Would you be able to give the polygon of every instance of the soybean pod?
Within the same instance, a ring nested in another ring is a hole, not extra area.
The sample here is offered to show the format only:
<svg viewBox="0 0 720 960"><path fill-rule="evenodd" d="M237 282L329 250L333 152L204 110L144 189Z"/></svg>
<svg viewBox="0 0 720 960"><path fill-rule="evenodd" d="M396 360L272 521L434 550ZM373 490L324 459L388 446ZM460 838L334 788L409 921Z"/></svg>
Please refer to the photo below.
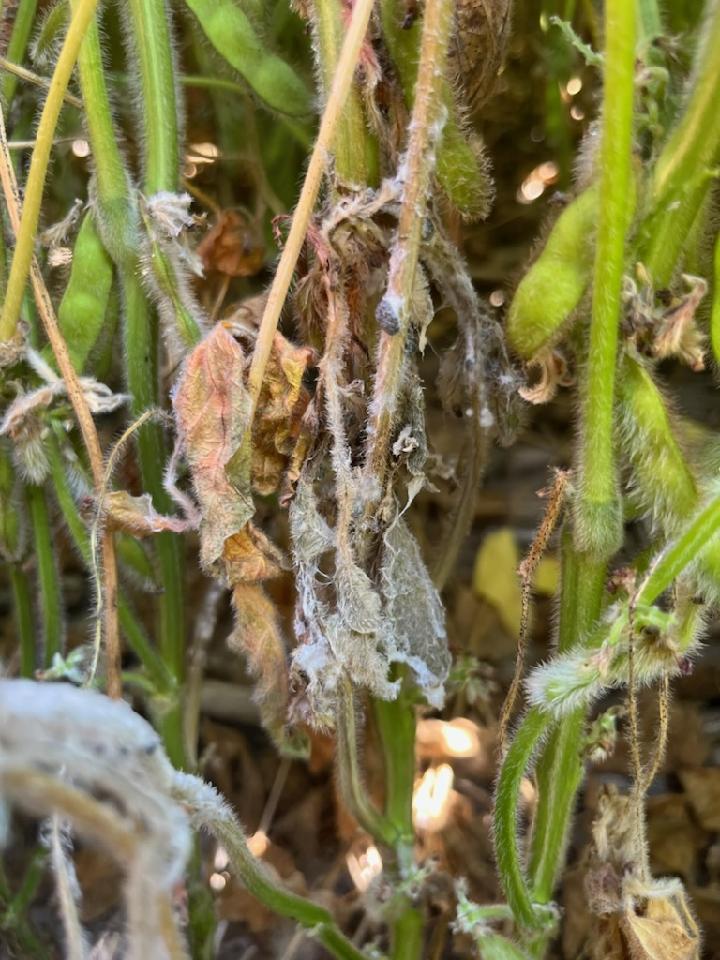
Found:
<svg viewBox="0 0 720 960"><path fill-rule="evenodd" d="M252 22L240 6L230 0L186 0L187 6L197 18L204 33L212 45L231 67L241 74L248 84L265 104L277 112L296 117L305 116L312 112L312 98L308 88L291 66L275 53L265 47Z"/></svg>
<svg viewBox="0 0 720 960"><path fill-rule="evenodd" d="M698 499L698 491L696 481L677 440L671 418L664 399L646 363L626 353L622 358L618 383L618 429L622 452L632 471L631 491L641 509L650 511L654 526L666 533L675 532L682 521L695 509Z"/></svg>
<svg viewBox="0 0 720 960"><path fill-rule="evenodd" d="M98 233L93 214L89 211L84 217L75 242L70 276L58 310L58 322L76 371L81 372L103 329L113 281L112 262Z"/></svg>
<svg viewBox="0 0 720 960"><path fill-rule="evenodd" d="M523 359L530 360L545 348L551 346L561 335L569 318L578 305L589 284L593 269L594 251L593 235L598 209L598 189L594 184L575 198L562 212L549 233L544 249L520 282L510 306L507 318L507 335L510 346Z"/></svg>

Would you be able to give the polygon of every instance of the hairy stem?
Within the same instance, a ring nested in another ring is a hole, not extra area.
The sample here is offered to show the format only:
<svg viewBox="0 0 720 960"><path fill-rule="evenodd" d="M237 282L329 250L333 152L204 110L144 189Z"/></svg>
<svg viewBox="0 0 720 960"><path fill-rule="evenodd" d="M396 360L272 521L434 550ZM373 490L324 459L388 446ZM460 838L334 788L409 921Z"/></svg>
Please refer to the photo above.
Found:
<svg viewBox="0 0 720 960"><path fill-rule="evenodd" d="M50 436L46 450L49 462L53 491L67 528L73 542L88 570L92 570L92 561L90 539L85 523L79 513L67 476L57 437ZM136 655L147 671L158 691L166 692L172 688L172 678L162 660L152 646L141 624L133 612L126 598L119 591L118 602L118 614L119 622L130 648Z"/></svg>
<svg viewBox="0 0 720 960"><path fill-rule="evenodd" d="M520 926L530 930L542 928L543 924L536 911L522 864L518 841L518 805L522 780L528 773L534 756L553 723L552 715L535 707L528 711L515 732L502 764L495 797L494 832L494 843L498 870L507 900L516 921Z"/></svg>
<svg viewBox="0 0 720 960"><path fill-rule="evenodd" d="M552 734L540 757L536 771L539 793L539 798L533 825L529 867L529 874L534 900L539 903L550 903L565 852L576 794L583 775L581 748L585 724L585 709L579 709L562 719ZM600 614L604 588L605 564L598 564L584 556L576 556L567 536L563 545L563 571L558 652L565 652L573 647L591 628Z"/></svg>
<svg viewBox="0 0 720 960"><path fill-rule="evenodd" d="M350 89L346 104L339 121L332 147L335 163L335 173L342 184L357 187L376 184L378 172L377 144L371 136L367 126L361 98L357 90ZM323 84L323 90L330 91L337 67L343 38L343 7L340 0L313 0L313 24L316 32Z"/></svg>
<svg viewBox="0 0 720 960"><path fill-rule="evenodd" d="M605 34L606 38L604 94L600 164L600 197L592 297L592 319L582 411L579 478L579 496L577 504L575 537L578 548L601 558L609 556L618 548L623 531L613 444L614 389L622 287L625 259L625 240L633 207L632 147L635 53L637 14L635 0L607 0L605 7Z"/></svg>
<svg viewBox="0 0 720 960"><path fill-rule="evenodd" d="M118 148L102 66L97 30L94 24L82 48L80 59L80 77L87 124L95 161L98 221L103 239L119 271L125 315L124 333L127 383L131 398L131 412L134 417L157 405L157 337L151 309L140 280L139 217L124 160ZM185 626L183 609L181 547L174 534L162 533L155 539L163 588L160 603L159 645L162 657L179 689L182 685L185 669ZM138 431L137 444L144 485L159 512L169 512L172 507L163 486L163 466L165 459L165 446L161 428L150 421ZM181 703L177 703L162 716L163 735L169 755L176 765L182 765L184 756Z"/></svg>
<svg viewBox="0 0 720 960"><path fill-rule="evenodd" d="M391 253L386 291L378 307L377 315L381 328L375 386L368 419L368 444L365 469L368 475L381 481L385 474L388 449L401 387L421 241L437 147L446 117L440 94L443 83L454 5L450 0L428 0L425 10L407 152L403 162L403 192L395 242Z"/></svg>
<svg viewBox="0 0 720 960"><path fill-rule="evenodd" d="M104 491L104 472L102 451L90 408L71 360L66 343L60 330L51 300L38 265L31 251L30 270L35 298L45 333L48 339L79 427L92 472L96 495L100 500ZM101 538L102 591L98 590L96 645L101 641L104 628L107 659L107 687L110 697L121 696L120 662L121 655L117 623L117 571L112 534L104 529ZM0 108L0 178L11 223L17 237L21 228L21 211L18 187L7 147L7 138L3 113ZM99 623L102 614L102 629Z"/></svg>
<svg viewBox="0 0 720 960"><path fill-rule="evenodd" d="M33 679L36 669L36 638L32 612L32 604L29 579L19 562L12 562L8 564L13 598L13 610L19 639L20 659L20 676Z"/></svg>
<svg viewBox="0 0 720 960"><path fill-rule="evenodd" d="M245 886L250 894L276 914L290 918L305 927L339 960L367 960L364 954L353 945L338 928L330 913L323 907L280 886L248 849L244 831L234 814L213 787L190 775L177 773L174 783L174 796L186 806L194 828L207 830L227 851L231 868Z"/></svg>
<svg viewBox="0 0 720 960"><path fill-rule="evenodd" d="M415 710L410 696L402 689L395 701L373 700L374 710L383 750L385 773L385 815L395 831L395 848L396 862L393 866L396 881L400 881L408 875L414 863L414 832L412 814L412 803L415 772L415 733L416 729ZM417 960L421 955L423 939L424 917L422 909L415 906L408 894L398 894L391 930L392 960Z"/></svg>
<svg viewBox="0 0 720 960"><path fill-rule="evenodd" d="M339 684L338 703L336 763L341 794L350 811L363 829L367 831L375 840L384 845L393 847L397 836L394 826L389 819L383 816L375 806L368 794L358 754L358 733L356 729L356 716L352 684L349 678L343 677Z"/></svg>
<svg viewBox="0 0 720 960"><path fill-rule="evenodd" d="M37 0L20 0L14 18L12 30L7 48L7 59L16 64L20 64L24 58L27 46L35 21L38 4ZM9 74L1 80L0 89L6 112L10 109L17 87L18 75Z"/></svg>
<svg viewBox="0 0 720 960"><path fill-rule="evenodd" d="M177 187L180 170L180 155L178 123L178 106L175 87L175 77L170 31L170 14L165 0L129 0L128 6L132 30L133 51L136 56L142 94L142 107L140 111L144 142L143 157L144 170L143 187L148 196L161 191L174 191Z"/></svg>
<svg viewBox="0 0 720 960"><path fill-rule="evenodd" d="M39 589L39 598L44 635L43 665L48 668L51 664L54 654L62 651L64 635L63 609L60 585L56 563L47 502L43 487L35 484L29 484L25 487L29 514L32 528Z"/></svg>

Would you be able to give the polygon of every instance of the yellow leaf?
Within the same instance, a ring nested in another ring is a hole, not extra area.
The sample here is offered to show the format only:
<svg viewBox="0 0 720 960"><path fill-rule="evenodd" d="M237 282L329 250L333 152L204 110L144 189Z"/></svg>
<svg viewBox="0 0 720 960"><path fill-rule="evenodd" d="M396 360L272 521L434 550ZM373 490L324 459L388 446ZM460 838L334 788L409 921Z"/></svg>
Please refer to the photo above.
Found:
<svg viewBox="0 0 720 960"><path fill-rule="evenodd" d="M513 531L506 527L487 535L475 559L473 578L473 587L476 594L485 599L497 610L503 626L511 636L518 636L520 627L521 591L517 570L519 559L517 542Z"/></svg>
<svg viewBox="0 0 720 960"><path fill-rule="evenodd" d="M537 593L553 596L558 589L560 582L560 565L557 557L549 555L542 557L536 569L533 581L533 589Z"/></svg>

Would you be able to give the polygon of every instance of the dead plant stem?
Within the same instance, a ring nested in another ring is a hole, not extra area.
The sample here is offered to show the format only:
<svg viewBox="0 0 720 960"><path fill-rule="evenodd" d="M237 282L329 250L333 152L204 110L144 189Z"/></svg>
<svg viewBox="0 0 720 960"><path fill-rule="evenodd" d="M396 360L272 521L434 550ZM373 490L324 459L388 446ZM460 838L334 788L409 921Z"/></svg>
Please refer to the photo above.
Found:
<svg viewBox="0 0 720 960"><path fill-rule="evenodd" d="M369 476L382 482L385 476L387 456L402 382L423 227L426 215L436 148L445 120L445 108L442 102L441 92L454 6L453 0L428 0L425 9L421 46L407 151L397 173L403 190L395 242L391 253L386 291L379 306L377 315L382 326L375 383L368 421L368 443L365 468Z"/></svg>

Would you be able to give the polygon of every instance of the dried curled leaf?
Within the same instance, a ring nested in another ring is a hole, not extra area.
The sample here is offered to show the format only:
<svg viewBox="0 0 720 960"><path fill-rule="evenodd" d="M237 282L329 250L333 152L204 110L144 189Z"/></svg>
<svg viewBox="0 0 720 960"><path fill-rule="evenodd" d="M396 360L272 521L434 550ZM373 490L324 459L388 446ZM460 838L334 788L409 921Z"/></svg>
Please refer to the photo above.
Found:
<svg viewBox="0 0 720 960"><path fill-rule="evenodd" d="M247 658L248 668L257 681L255 696L260 708L263 725L277 742L283 742L288 713L289 691L287 657L274 606L258 583L240 583L234 584L232 598L235 615L235 627L228 641L230 648L242 654Z"/></svg>
<svg viewBox="0 0 720 960"><path fill-rule="evenodd" d="M301 431L301 421L309 401L309 394L303 386L303 377L315 355L313 349L306 347L297 347L279 333L274 338L272 351L264 376L262 389L259 400L257 421L253 429L252 478L253 487L260 495L269 495L277 490Z"/></svg>
<svg viewBox="0 0 720 960"><path fill-rule="evenodd" d="M229 583L237 585L240 581L257 582L278 576L285 565L283 556L276 546L256 527L249 522L244 528L225 540L223 558L226 577Z"/></svg>
<svg viewBox="0 0 720 960"><path fill-rule="evenodd" d="M684 895L678 893L678 899L661 897L648 899L643 915L634 911L628 911L622 919L620 925L626 940L632 960L696 960L699 956L700 941L697 928L685 902Z"/></svg>
<svg viewBox="0 0 720 960"><path fill-rule="evenodd" d="M184 533L191 529L191 524L183 518L160 515L155 511L151 496L147 493L140 496L132 496L126 491L111 491L103 498L104 514L111 529L126 532L137 538L142 538L165 531Z"/></svg>
<svg viewBox="0 0 720 960"><path fill-rule="evenodd" d="M672 305L663 315L653 341L652 350L654 356L660 359L676 356L689 366L692 370L697 372L704 369L704 336L698 327L696 321L697 310L708 289L707 281L703 278L686 275L683 278L690 288L689 293L682 298L679 303Z"/></svg>
<svg viewBox="0 0 720 960"><path fill-rule="evenodd" d="M638 826L634 798L622 795L613 787L608 787L600 797L597 817L592 827L593 847L585 883L589 906L596 918L590 955L598 960L613 956L623 960L696 960L700 955L700 936L681 882L675 879L659 880L645 878L643 839L638 836Z"/></svg>
<svg viewBox="0 0 720 960"><path fill-rule="evenodd" d="M188 356L173 395L173 406L179 432L190 468L194 487L202 512L201 531L201 562L204 568L212 570L217 560L222 556L226 539L244 528L254 512L249 482L242 477L242 470L234 469L232 483L228 473L230 462L240 448L249 415L249 403L244 378L244 355L240 346L223 325L217 325Z"/></svg>
<svg viewBox="0 0 720 960"><path fill-rule="evenodd" d="M536 368L539 372L539 377L534 384L520 387L518 391L519 395L529 403L536 405L546 403L554 398L559 386L569 386L573 384L574 380L568 369L567 362L561 353L557 349L540 352L528 365L528 369Z"/></svg>
<svg viewBox="0 0 720 960"><path fill-rule="evenodd" d="M216 223L203 238L197 248L205 273L219 273L228 277L248 277L256 275L263 267L265 251L256 231L242 214L233 210L226 210L220 212Z"/></svg>

